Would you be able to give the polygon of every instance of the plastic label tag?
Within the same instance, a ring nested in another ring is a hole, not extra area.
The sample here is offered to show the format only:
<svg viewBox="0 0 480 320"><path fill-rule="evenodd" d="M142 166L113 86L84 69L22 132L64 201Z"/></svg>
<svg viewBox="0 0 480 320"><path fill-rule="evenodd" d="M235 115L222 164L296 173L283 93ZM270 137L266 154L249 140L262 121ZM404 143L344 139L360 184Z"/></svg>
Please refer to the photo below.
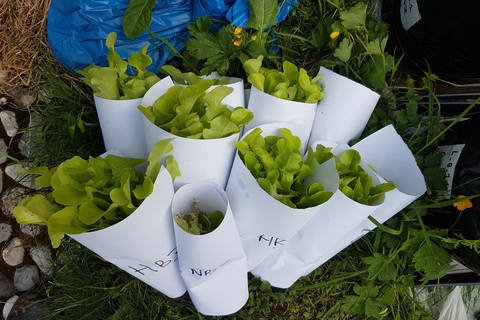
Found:
<svg viewBox="0 0 480 320"><path fill-rule="evenodd" d="M453 145L439 146L437 150L442 153L442 157L440 167L445 168L445 178L447 182L448 186L448 192L450 193L452 186L454 176L455 168L459 159L465 144L455 144Z"/></svg>
<svg viewBox="0 0 480 320"><path fill-rule="evenodd" d="M417 0L403 0L401 5L400 6L400 15L401 21L403 28L407 31L416 23L420 20L421 20L421 16L418 7Z"/></svg>

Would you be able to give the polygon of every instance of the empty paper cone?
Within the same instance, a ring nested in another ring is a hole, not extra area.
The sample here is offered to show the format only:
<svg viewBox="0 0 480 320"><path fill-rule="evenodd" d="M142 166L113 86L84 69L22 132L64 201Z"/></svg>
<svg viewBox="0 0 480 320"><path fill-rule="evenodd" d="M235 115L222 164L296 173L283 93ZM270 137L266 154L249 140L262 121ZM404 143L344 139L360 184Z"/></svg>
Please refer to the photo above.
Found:
<svg viewBox="0 0 480 320"><path fill-rule="evenodd" d="M380 95L368 88L350 79L325 68L321 67L319 73L323 77L319 80L325 94L318 104L318 108L314 120L309 141L309 144L320 140L341 143L348 143L351 139L358 138L363 131L378 101Z"/></svg>
<svg viewBox="0 0 480 320"><path fill-rule="evenodd" d="M141 103L142 99L118 100L110 100L94 96L94 101L98 116L103 139L105 145L106 151L115 150L119 151L123 156L137 158L146 158L148 155L146 148L145 137L143 131L143 123L142 121L143 115L137 108Z"/></svg>

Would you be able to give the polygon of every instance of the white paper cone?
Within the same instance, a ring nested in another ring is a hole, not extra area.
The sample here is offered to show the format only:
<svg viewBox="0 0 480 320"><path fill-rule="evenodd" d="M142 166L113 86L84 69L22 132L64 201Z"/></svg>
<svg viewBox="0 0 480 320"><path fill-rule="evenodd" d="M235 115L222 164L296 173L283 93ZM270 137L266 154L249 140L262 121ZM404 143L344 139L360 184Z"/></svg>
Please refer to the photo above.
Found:
<svg viewBox="0 0 480 320"><path fill-rule="evenodd" d="M338 189L330 200L315 215L283 248L282 252L268 258L250 272L255 275L270 282L272 286L283 288L289 287L308 270L317 268L320 264L322 257L346 237L372 213L382 205L383 201L375 205L364 205L350 199ZM361 167L372 176L374 186L382 182L362 159ZM341 144L332 151L336 156L340 156L343 152L349 148L346 144Z"/></svg>
<svg viewBox="0 0 480 320"><path fill-rule="evenodd" d="M308 142L308 140L317 108L317 103L305 103L281 99L263 92L252 86L249 94L248 109L253 112L254 118L250 123L245 126L245 131L264 124L273 123L286 123L286 127L289 128L290 123L301 125L301 131L297 134L303 141Z"/></svg>
<svg viewBox="0 0 480 320"><path fill-rule="evenodd" d="M193 303L198 311L205 315L227 315L238 311L246 302L249 297L246 258L228 200L225 191L217 185L210 183L192 183L183 186L177 190L172 201L172 215L197 210L207 213L211 213L217 210L224 212L224 218L221 224L213 231L204 235L193 235L186 232L174 222L174 227L179 259L179 263L181 274ZM196 204L196 210L191 204Z"/></svg>
<svg viewBox="0 0 480 320"><path fill-rule="evenodd" d="M360 152L363 160L375 168L377 174L383 178L394 182L396 188L386 194L384 203L375 211L370 215L382 224L411 203L423 195L426 191L426 185L425 180L421 171L418 167L415 158L408 147L403 140L397 133L392 125L389 125L363 139L352 147ZM329 259L369 231L377 228L370 220L365 219L362 224L358 226L329 252L325 256L325 261Z"/></svg>
<svg viewBox="0 0 480 320"><path fill-rule="evenodd" d="M174 188L177 189L184 184L202 180L207 180L212 181L224 188L226 185L235 152L235 143L240 136L240 133L232 135L228 137L215 139L193 139L176 136L158 127L142 115L143 126L147 151L151 152L156 142L168 138L174 138L171 142L174 148L167 156L173 155L178 164L182 175L174 180ZM160 81L148 90L142 101L142 106L153 106L158 98L162 95L171 87L175 85L169 76Z"/></svg>
<svg viewBox="0 0 480 320"><path fill-rule="evenodd" d="M226 190L240 235L247 258L249 271L253 268L276 250L283 247L325 204L314 207L303 209L290 208L272 197L260 187L240 158L236 153ZM333 159L332 160L316 167L314 171L314 175L311 179L322 184L326 190L335 191L338 187L338 177ZM281 124L268 124L259 127L263 129L263 136L280 135Z"/></svg>
<svg viewBox="0 0 480 320"><path fill-rule="evenodd" d="M341 143L343 142L347 143L354 138L358 138L363 131L381 95L360 84L325 68L321 67L319 73L323 76L319 81L325 94L318 104L318 108L315 116L310 136L309 143L321 140Z"/></svg>
<svg viewBox="0 0 480 320"><path fill-rule="evenodd" d="M142 121L143 115L137 108L141 103L142 99L116 100L110 100L94 96L94 101L106 150L117 150L127 157L140 158L145 158L148 156L146 148L145 137L143 133L143 125Z"/></svg>
<svg viewBox="0 0 480 320"><path fill-rule="evenodd" d="M170 76L167 76L159 81L148 90L147 91L144 96L141 102L141 105L145 107L152 106L153 106L158 98L165 93L171 87L175 85Z"/></svg>
<svg viewBox="0 0 480 320"><path fill-rule="evenodd" d="M231 87L235 90L223 99L221 103L235 107L240 106L244 108L246 107L245 98L244 82L242 78L234 77L226 77L229 79L225 86ZM220 79L226 78L218 75L218 73L212 73L211 75L204 77L207 79L217 79L222 80ZM210 87L206 92L213 90L217 85Z"/></svg>
<svg viewBox="0 0 480 320"><path fill-rule="evenodd" d="M154 184L154 190L130 216L118 223L102 230L69 236L96 253L103 258L171 298L179 297L187 291L180 274L173 228L170 211L170 205L174 193L171 176L167 170L162 168Z"/></svg>
<svg viewBox="0 0 480 320"><path fill-rule="evenodd" d="M216 183L223 188L226 186L235 152L235 142L239 139L240 133L232 135L228 137L216 139L193 139L176 136L160 128L144 117L143 121L147 146L149 153L153 148L156 142L168 138L174 138L171 142L174 148L167 156L173 155L179 166L181 176L175 179L174 184L176 189L187 183L203 180L208 180Z"/></svg>

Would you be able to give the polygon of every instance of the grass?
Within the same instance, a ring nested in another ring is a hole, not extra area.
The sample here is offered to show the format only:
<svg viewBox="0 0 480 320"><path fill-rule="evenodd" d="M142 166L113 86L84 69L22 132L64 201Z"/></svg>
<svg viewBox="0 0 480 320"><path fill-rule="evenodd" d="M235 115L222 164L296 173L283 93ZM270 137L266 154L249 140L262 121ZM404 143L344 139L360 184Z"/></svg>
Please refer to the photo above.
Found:
<svg viewBox="0 0 480 320"><path fill-rule="evenodd" d="M34 121L33 125L27 129L31 137L31 143L35 148L28 160L30 165L35 166L43 165L54 166L76 155L86 158L90 155L95 156L100 154L104 150L98 118L93 101L91 90L75 76L65 71L47 63L43 63L35 70L43 80L35 89L35 93L39 97L38 102L31 110Z"/></svg>
<svg viewBox="0 0 480 320"><path fill-rule="evenodd" d="M433 205L444 206L436 197L436 192L442 188L443 176L434 149L448 128L442 123L441 105L434 93L435 76L428 73L421 76L422 81L400 81L394 77L401 62L386 51L374 55L366 49L368 42L385 35L388 26L369 15L364 28L352 31L347 35L355 44L351 60L344 62L335 54L339 43L330 39L330 25L339 19L340 12L361 1L302 0L286 21L273 29L284 59L288 59L314 74L322 64L371 87L381 93L382 97L364 133L366 135L392 123L399 132L405 132L404 136L427 179L429 190L427 194L386 223L384 228L378 228L341 252L308 276L302 278L286 291L274 288L254 276L249 279L250 296L248 302L239 312L227 317L205 317L196 311L187 295L177 299L170 299L100 258L73 240L64 241L56 253L54 276L46 281L43 289L47 294L46 305L53 319L309 319L433 319L431 312L415 299L415 288L422 278L438 279L449 269L443 265L433 266L418 262L418 251L426 252L425 260L436 258L439 251L442 255L456 239L449 239L443 230L428 229L422 219ZM76 77L45 64L37 70L45 80L37 92L42 98L34 111L38 116L38 124L32 128L34 142L38 147L28 160L33 165L55 165L74 155L85 157L101 153L103 148L100 131L90 92ZM422 95L430 97L426 103L419 103ZM427 128L425 132L418 134L420 128ZM413 134L406 128L414 128Z"/></svg>

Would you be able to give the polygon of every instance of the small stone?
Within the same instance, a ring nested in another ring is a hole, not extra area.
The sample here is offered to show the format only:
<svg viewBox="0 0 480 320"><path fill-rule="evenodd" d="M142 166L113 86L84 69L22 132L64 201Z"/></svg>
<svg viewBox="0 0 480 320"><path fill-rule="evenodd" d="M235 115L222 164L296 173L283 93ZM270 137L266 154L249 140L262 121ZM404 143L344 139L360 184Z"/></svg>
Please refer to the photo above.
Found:
<svg viewBox="0 0 480 320"><path fill-rule="evenodd" d="M19 225L21 231L25 234L30 236L34 238L40 235L42 230L42 227L39 225Z"/></svg>
<svg viewBox="0 0 480 320"><path fill-rule="evenodd" d="M36 147L32 138L34 134L31 130L26 130L18 142L18 147L22 155L28 157L35 153L38 148L38 146ZM35 113L30 114L30 119L28 127L31 128L37 126L40 121L40 116Z"/></svg>
<svg viewBox="0 0 480 320"><path fill-rule="evenodd" d="M8 277L1 273L0 274L0 298L3 299L11 297L15 292L16 291L13 283L12 280Z"/></svg>
<svg viewBox="0 0 480 320"><path fill-rule="evenodd" d="M0 210L6 217L10 218L14 217L12 213L13 209L17 205L20 200L28 196L32 195L32 190L28 188L21 186L16 186L7 190L1 195L0 200Z"/></svg>
<svg viewBox="0 0 480 320"><path fill-rule="evenodd" d="M6 223L0 223L0 243L7 241L12 235L12 227L10 224Z"/></svg>
<svg viewBox="0 0 480 320"><path fill-rule="evenodd" d="M8 299L5 303L2 311L3 319L7 319L13 306L19 297L18 295L14 295Z"/></svg>
<svg viewBox="0 0 480 320"><path fill-rule="evenodd" d="M30 255L42 273L46 275L51 276L53 271L52 266L52 254L49 248L45 246L39 246L32 248L30 251Z"/></svg>
<svg viewBox="0 0 480 320"><path fill-rule="evenodd" d="M40 279L38 268L34 265L26 265L22 267L17 269L16 270L14 276L14 286L17 290L22 291L33 290Z"/></svg>
<svg viewBox="0 0 480 320"><path fill-rule="evenodd" d="M10 164L5 167L5 174L6 174L14 180L19 182L19 183L25 187L35 189L39 189L35 184L34 179L35 181L35 176L31 175L21 175L17 174L18 169L19 169L23 166L20 164L15 164L17 163L13 164Z"/></svg>
<svg viewBox="0 0 480 320"><path fill-rule="evenodd" d="M2 253L3 260L9 265L12 266L16 266L22 263L24 258L25 250L21 241L19 238L15 237L8 244L3 250Z"/></svg>
<svg viewBox="0 0 480 320"><path fill-rule="evenodd" d="M25 107L29 107L33 105L33 104L36 100L36 99L33 95L27 94L23 94L20 99L20 103Z"/></svg>
<svg viewBox="0 0 480 320"><path fill-rule="evenodd" d="M8 147L5 142L4 139L0 139L0 164L2 164L6 162L7 158L8 151Z"/></svg>
<svg viewBox="0 0 480 320"><path fill-rule="evenodd" d="M1 121L6 132L9 137L13 137L17 134L18 130L18 126L14 112L9 110L5 110L0 112L0 121Z"/></svg>

